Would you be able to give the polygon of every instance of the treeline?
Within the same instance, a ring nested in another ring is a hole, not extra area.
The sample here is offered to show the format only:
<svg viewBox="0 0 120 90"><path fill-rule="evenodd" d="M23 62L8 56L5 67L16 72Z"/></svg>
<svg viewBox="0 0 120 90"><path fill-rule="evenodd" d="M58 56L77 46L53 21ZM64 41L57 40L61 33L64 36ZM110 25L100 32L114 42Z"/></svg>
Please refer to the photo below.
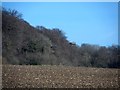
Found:
<svg viewBox="0 0 120 90"><path fill-rule="evenodd" d="M22 14L20 14L15 10L10 10L2 9L2 50L3 64L9 64L28 65L47 65L45 64L52 65L57 65L76 66L95 67L101 67L108 68L106 67L113 68L118 68L120 65L120 61L118 57L120 54L120 49L118 45L109 46L109 47L95 45L87 44L83 44L80 46L79 46L74 43L68 41L66 36L65 36L63 31L58 29L59 28L49 29L48 29L42 26L32 27L29 23L22 19Z"/></svg>

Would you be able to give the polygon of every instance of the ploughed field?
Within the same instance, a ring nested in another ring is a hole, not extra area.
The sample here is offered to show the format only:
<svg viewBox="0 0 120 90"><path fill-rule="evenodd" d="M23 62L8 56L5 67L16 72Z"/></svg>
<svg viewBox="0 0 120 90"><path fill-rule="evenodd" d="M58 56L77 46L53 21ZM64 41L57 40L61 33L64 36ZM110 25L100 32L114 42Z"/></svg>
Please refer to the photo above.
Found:
<svg viewBox="0 0 120 90"><path fill-rule="evenodd" d="M2 84L3 88L118 88L119 86L118 82L120 78L118 75L118 71L119 69L98 68L78 67L63 66L59 66L41 65L43 66L37 65L3 65L2 68Z"/></svg>

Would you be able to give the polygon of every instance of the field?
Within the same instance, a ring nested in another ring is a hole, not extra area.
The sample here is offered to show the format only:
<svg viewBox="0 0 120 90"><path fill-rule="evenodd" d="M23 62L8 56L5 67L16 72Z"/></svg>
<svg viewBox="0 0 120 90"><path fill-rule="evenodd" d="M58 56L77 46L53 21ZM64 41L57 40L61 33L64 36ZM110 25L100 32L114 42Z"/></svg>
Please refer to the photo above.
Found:
<svg viewBox="0 0 120 90"><path fill-rule="evenodd" d="M23 66L17 65L3 65L2 69L2 86L5 88L41 88L117 88L119 87L118 82L118 77L120 80L120 78L118 75L118 69L99 68L95 68L79 67L60 66L55 66L45 65L41 66L29 65L28 66L24 65Z"/></svg>

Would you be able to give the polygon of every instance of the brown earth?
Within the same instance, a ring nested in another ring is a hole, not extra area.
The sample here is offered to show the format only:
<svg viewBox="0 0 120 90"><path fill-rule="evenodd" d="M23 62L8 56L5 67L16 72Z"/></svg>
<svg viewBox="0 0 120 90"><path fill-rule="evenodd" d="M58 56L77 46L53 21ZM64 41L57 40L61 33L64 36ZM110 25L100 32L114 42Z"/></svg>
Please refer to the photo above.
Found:
<svg viewBox="0 0 120 90"><path fill-rule="evenodd" d="M119 88L118 79L119 78L120 80L120 78L118 75L118 70L120 69L116 69L100 68L94 68L82 67L78 67L60 66L54 66L46 65L42 66L38 65L39 66L29 65L3 65L2 70L2 86L5 88L41 88Z"/></svg>

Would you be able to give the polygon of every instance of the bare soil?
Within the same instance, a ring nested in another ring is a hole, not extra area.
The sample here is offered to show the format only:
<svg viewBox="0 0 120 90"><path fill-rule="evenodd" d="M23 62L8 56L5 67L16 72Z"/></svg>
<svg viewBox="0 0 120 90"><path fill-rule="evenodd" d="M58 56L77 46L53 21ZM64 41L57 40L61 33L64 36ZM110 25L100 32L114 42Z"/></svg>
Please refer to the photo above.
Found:
<svg viewBox="0 0 120 90"><path fill-rule="evenodd" d="M120 69L97 68L79 67L60 66L56 66L44 65L43 66L37 65L38 66L32 65L3 65L2 70L2 86L5 88L119 88L119 86L118 82L120 78L118 74L118 70Z"/></svg>

